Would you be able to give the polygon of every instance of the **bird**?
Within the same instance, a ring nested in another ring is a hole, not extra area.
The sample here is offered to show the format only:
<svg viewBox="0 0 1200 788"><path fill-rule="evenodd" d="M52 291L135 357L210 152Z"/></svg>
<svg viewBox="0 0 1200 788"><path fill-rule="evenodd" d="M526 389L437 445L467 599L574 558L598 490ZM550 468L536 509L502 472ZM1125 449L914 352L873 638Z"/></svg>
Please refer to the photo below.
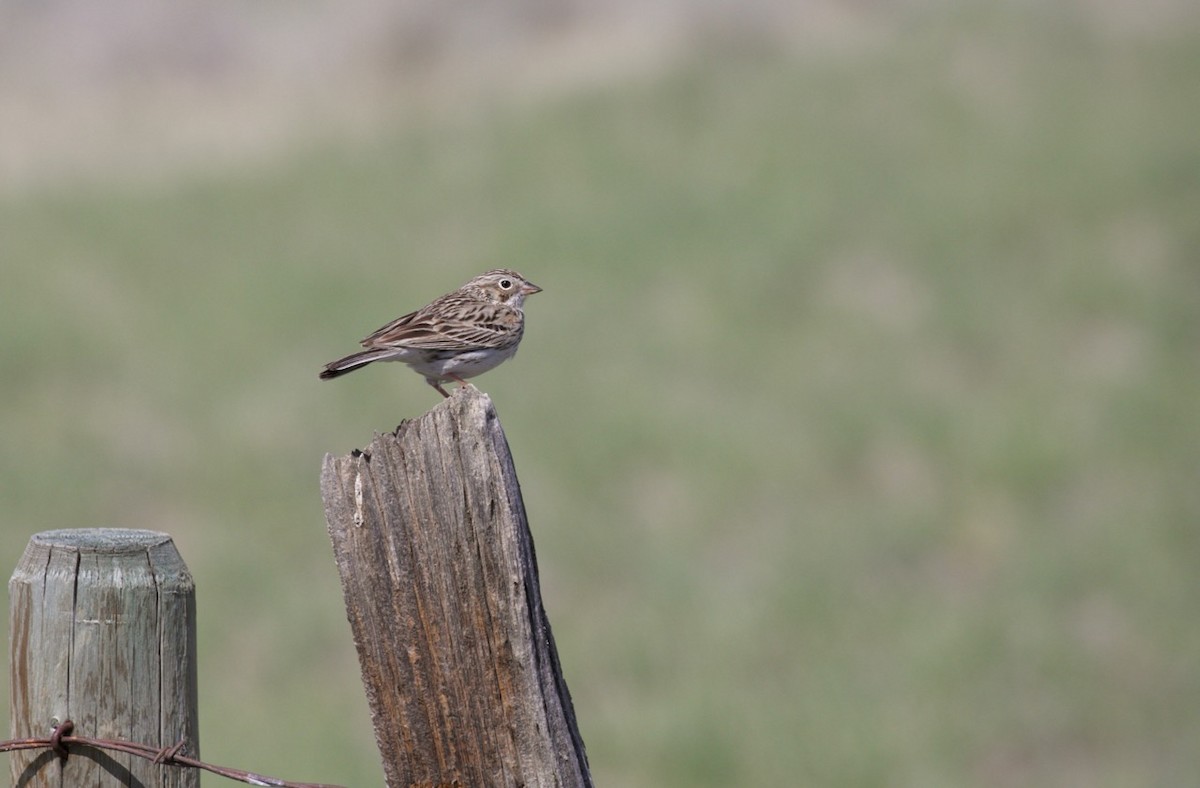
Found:
<svg viewBox="0 0 1200 788"><path fill-rule="evenodd" d="M465 387L468 379L490 370L514 356L524 334L524 298L543 290L516 271L500 267L476 276L459 288L436 299L422 308L393 320L360 341L365 349L326 364L319 375L319 379L332 379L377 361L401 361L419 374L445 398L450 396L441 384L453 381Z"/></svg>

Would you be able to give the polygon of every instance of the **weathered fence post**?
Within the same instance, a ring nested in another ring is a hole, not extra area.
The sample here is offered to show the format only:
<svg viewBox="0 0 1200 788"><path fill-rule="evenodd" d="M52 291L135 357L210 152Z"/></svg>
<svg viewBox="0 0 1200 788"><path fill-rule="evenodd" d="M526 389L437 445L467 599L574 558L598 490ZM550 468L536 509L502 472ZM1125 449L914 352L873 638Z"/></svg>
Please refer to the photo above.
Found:
<svg viewBox="0 0 1200 788"><path fill-rule="evenodd" d="M586 756L540 595L534 551L512 458L489 397L467 386L417 420L404 422L394 433L377 435L368 448L340 458L326 456L321 485L329 529L388 786L591 786Z"/></svg>
<svg viewBox="0 0 1200 788"><path fill-rule="evenodd" d="M184 753L198 758L197 678L194 585L169 535L150 531L115 529L52 530L33 535L10 581L10 645L11 733L14 738L45 738L58 723L72 719L75 735L137 742L165 748L185 740ZM15 752L9 755L13 784L21 787L134 786L141 788L198 788L200 771L159 765L133 756L73 745L65 762L49 750Z"/></svg>

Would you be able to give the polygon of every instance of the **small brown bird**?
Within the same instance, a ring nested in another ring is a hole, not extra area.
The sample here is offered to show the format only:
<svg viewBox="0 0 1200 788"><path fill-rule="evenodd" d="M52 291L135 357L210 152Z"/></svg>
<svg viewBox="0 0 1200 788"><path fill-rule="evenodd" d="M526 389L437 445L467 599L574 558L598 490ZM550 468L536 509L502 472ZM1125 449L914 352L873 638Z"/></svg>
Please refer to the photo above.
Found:
<svg viewBox="0 0 1200 788"><path fill-rule="evenodd" d="M495 269L475 277L457 290L442 296L421 309L398 318L362 340L364 350L326 364L319 376L322 380L334 378L376 361L401 361L420 374L444 397L450 396L441 384L452 380L466 386L466 380L488 371L512 357L516 352L524 331L524 298L542 290L511 269Z"/></svg>

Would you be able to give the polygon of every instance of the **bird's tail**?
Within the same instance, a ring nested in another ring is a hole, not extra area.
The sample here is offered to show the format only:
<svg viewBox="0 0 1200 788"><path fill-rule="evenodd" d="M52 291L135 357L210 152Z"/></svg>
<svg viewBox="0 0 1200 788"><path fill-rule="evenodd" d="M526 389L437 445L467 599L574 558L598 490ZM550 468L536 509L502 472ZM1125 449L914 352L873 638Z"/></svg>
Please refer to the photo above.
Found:
<svg viewBox="0 0 1200 788"><path fill-rule="evenodd" d="M328 363L319 374L320 379L331 379L350 372L376 361L391 357L395 354L393 350L381 349L358 352L337 360Z"/></svg>

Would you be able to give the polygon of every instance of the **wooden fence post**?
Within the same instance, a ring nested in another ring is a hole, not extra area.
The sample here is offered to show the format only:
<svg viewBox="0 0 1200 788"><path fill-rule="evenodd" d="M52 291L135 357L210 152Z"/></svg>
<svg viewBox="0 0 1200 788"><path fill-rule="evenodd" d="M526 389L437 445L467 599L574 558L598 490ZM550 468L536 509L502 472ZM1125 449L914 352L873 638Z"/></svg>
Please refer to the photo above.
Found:
<svg viewBox="0 0 1200 788"><path fill-rule="evenodd" d="M404 422L395 432L377 436L366 450L325 460L321 486L329 528L388 788L414 786L592 786L585 753L540 595L534 552L511 454L489 397L467 386L417 420Z"/></svg>
<svg viewBox="0 0 1200 788"><path fill-rule="evenodd" d="M128 741L163 747L185 740L184 754L198 758L197 678L194 585L169 535L149 531L118 529L49 530L32 537L10 581L10 645L11 733L14 738L46 738L58 723L71 718L75 735ZM129 755L73 745L65 762L49 750L14 752L9 756L13 784L25 788L79 786L136 786L148 788L199 788L199 770L157 765Z"/></svg>

